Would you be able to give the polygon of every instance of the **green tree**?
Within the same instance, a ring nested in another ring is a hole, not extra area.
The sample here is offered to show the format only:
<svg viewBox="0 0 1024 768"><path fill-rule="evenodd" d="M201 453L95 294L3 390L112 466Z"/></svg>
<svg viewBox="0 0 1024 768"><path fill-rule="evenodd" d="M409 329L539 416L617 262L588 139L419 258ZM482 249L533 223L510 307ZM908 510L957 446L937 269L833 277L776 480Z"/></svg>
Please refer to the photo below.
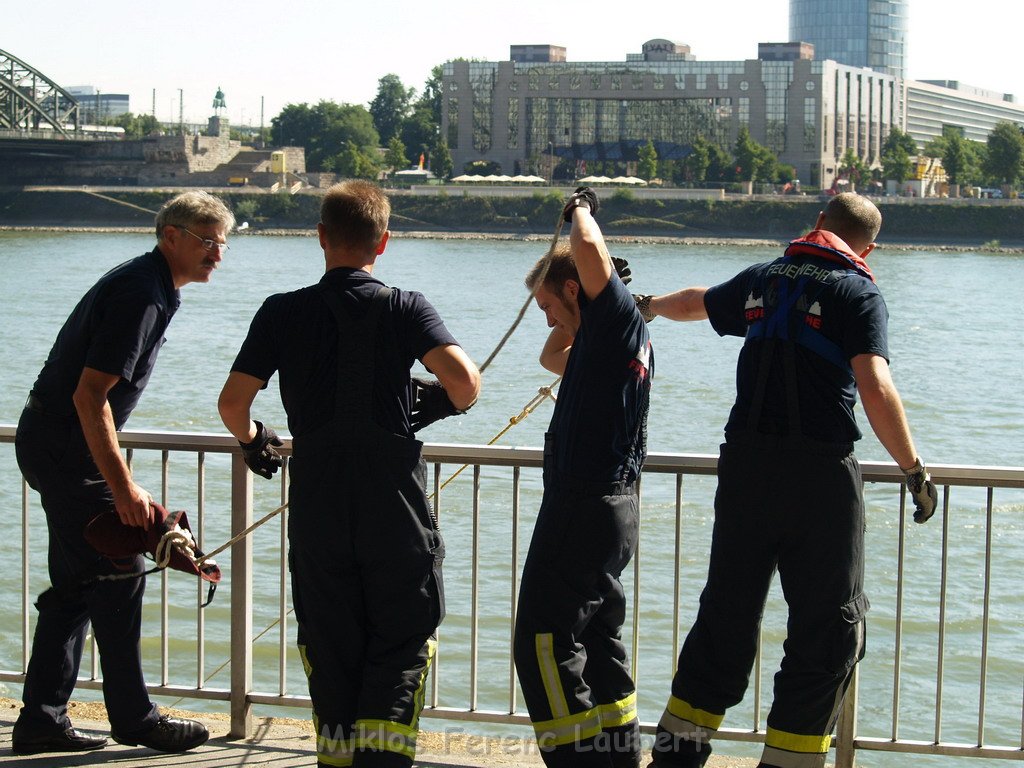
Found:
<svg viewBox="0 0 1024 768"><path fill-rule="evenodd" d="M958 132L953 132L946 140L942 158L943 167L950 184L961 184L967 171L968 159L968 151L963 140Z"/></svg>
<svg viewBox="0 0 1024 768"><path fill-rule="evenodd" d="M399 137L395 136L390 139L384 161L385 167L389 168L392 172L398 170L405 168L408 163L407 155L405 146Z"/></svg>
<svg viewBox="0 0 1024 768"><path fill-rule="evenodd" d="M147 114L134 115L129 112L117 116L104 122L111 125L124 128L126 138L131 139L141 138L150 135L159 131L159 123L154 116Z"/></svg>
<svg viewBox="0 0 1024 768"><path fill-rule="evenodd" d="M383 143L387 144L395 136L400 134L403 123L409 113L415 90L404 86L398 76L394 74L387 74L379 79L377 93L370 105L369 112L373 119L373 123Z"/></svg>
<svg viewBox="0 0 1024 768"><path fill-rule="evenodd" d="M410 154L409 161L414 163L420 154L430 154L430 149L436 145L440 133L442 101L441 87L442 65L437 65L431 69L431 75L425 83L422 93L412 104L411 113L403 120L400 131L400 136Z"/></svg>
<svg viewBox="0 0 1024 768"><path fill-rule="evenodd" d="M436 144L430 154L430 163L432 172L439 178L447 179L450 178L453 168L453 160L447 143L444 139L440 139Z"/></svg>
<svg viewBox="0 0 1024 768"><path fill-rule="evenodd" d="M1008 185L1013 185L1022 176L1024 157L1024 137L1019 126L1013 122L1001 121L994 128L987 138L987 161L984 170L993 177Z"/></svg>
<svg viewBox="0 0 1024 768"><path fill-rule="evenodd" d="M912 173L912 161L904 146L896 145L883 152L881 159L884 178L894 180L901 185Z"/></svg>
<svg viewBox="0 0 1024 768"><path fill-rule="evenodd" d="M682 179L687 182L698 184L705 181L711 161L711 148L709 143L703 136L696 136L691 143L691 152L681 162L678 166Z"/></svg>
<svg viewBox="0 0 1024 768"><path fill-rule="evenodd" d="M778 168L778 159L771 150L752 139L747 126L740 128L734 148L735 172L737 180L744 181L760 181L773 182L777 176Z"/></svg>
<svg viewBox="0 0 1024 768"><path fill-rule="evenodd" d="M766 182L776 182L778 175L778 170L779 166L778 159L772 151L763 145L758 145L756 156L756 165L755 179Z"/></svg>
<svg viewBox="0 0 1024 768"><path fill-rule="evenodd" d="M729 154L726 150L717 144L712 142L707 142L709 160L706 173L706 180L711 181L720 182L729 181L735 178L735 167Z"/></svg>
<svg viewBox="0 0 1024 768"><path fill-rule="evenodd" d="M354 167L341 157L351 147L365 156L363 165L376 165L375 154L379 145L379 136L368 111L360 105L338 104L332 101L322 101L312 107L307 104L287 105L277 117L273 118L271 130L273 143L279 146L293 145L305 147L307 168L312 171L339 170L344 167Z"/></svg>
<svg viewBox="0 0 1024 768"><path fill-rule="evenodd" d="M918 155L918 148L916 142L911 136L895 126L891 128L889 133L882 145L881 152L883 156L887 153L894 152L898 149L902 149L905 155L909 158Z"/></svg>
<svg viewBox="0 0 1024 768"><path fill-rule="evenodd" d="M649 139L646 144L639 148L638 176L646 180L654 179L657 174L658 164L658 157L657 152L652 141Z"/></svg>
<svg viewBox="0 0 1024 768"><path fill-rule="evenodd" d="M443 65L436 65L432 68L430 77L425 82L423 90L415 106L419 108L429 109L431 118L434 124L440 126L442 118L442 87Z"/></svg>
<svg viewBox="0 0 1024 768"><path fill-rule="evenodd" d="M736 169L736 178L740 181L751 181L756 180L759 163L759 145L752 138L747 127L743 125L739 130L734 149L734 154Z"/></svg>
<svg viewBox="0 0 1024 768"><path fill-rule="evenodd" d="M344 146L340 152L330 158L330 168L324 170L333 170L345 178L356 178L373 180L377 178L379 167L375 154L371 154L350 143Z"/></svg>
<svg viewBox="0 0 1024 768"><path fill-rule="evenodd" d="M860 182L867 174L867 167L863 160L851 149L848 148L842 157L839 163L839 174L840 178L845 178L856 184Z"/></svg>

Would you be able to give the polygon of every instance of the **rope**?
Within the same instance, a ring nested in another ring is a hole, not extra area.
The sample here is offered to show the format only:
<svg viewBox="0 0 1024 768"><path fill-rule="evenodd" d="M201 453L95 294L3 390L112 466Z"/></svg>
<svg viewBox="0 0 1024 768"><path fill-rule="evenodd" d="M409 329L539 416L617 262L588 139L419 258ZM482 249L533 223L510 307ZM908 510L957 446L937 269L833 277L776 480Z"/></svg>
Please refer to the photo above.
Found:
<svg viewBox="0 0 1024 768"><path fill-rule="evenodd" d="M513 427L522 421L540 405L543 401L549 397L553 400L557 399L553 392L554 387L560 382L562 376L558 376L552 384L538 389L538 393L520 412L509 419L509 423L490 440L486 445L492 445ZM461 473L471 465L465 463L438 488L437 494L442 490ZM434 499L436 494L430 494L429 499Z"/></svg>
<svg viewBox="0 0 1024 768"><path fill-rule="evenodd" d="M492 352L479 367L479 371L483 373L506 343L518 326L535 297L538 289L542 286L551 263L551 256L559 239L564 220L560 212L554 234L547 253L544 258L544 262L533 289L520 309L513 323Z"/></svg>
<svg viewBox="0 0 1024 768"><path fill-rule="evenodd" d="M144 212L152 214L157 214L158 212L109 196L96 192L85 189L80 190L80 192L122 205Z"/></svg>
<svg viewBox="0 0 1024 768"><path fill-rule="evenodd" d="M213 557L239 541L259 527L283 511L290 505L286 502L269 513L233 537L224 544L196 561L197 565L201 566L206 563L211 562Z"/></svg>

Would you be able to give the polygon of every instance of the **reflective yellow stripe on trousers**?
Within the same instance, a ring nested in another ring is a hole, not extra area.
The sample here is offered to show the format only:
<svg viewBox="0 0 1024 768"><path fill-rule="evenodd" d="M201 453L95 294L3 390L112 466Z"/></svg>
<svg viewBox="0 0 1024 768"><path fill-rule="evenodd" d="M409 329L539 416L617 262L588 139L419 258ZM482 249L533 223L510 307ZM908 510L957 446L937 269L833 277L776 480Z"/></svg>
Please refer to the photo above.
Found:
<svg viewBox="0 0 1024 768"><path fill-rule="evenodd" d="M413 707L408 725L395 721L375 719L361 719L356 722L355 748L359 749L392 752L414 759L416 750L419 718L425 701L426 680L436 652L436 639L432 637L426 641L427 659L413 696Z"/></svg>
<svg viewBox="0 0 1024 768"><path fill-rule="evenodd" d="M597 735L602 729L625 725L637 717L635 692L620 701L598 706L576 714L570 714L568 705L558 672L558 666L553 653L553 636L549 633L536 635L535 646L538 663L550 710L553 716L551 720L534 722L534 727L539 746L545 748L574 743Z"/></svg>
<svg viewBox="0 0 1024 768"><path fill-rule="evenodd" d="M832 739L830 734L822 735L804 735L790 733L767 727L765 745L762 755L762 761L783 768L822 768Z"/></svg>
<svg viewBox="0 0 1024 768"><path fill-rule="evenodd" d="M317 757L319 762L338 768L347 768L352 765L355 748L394 752L413 759L415 755L420 714L424 705L426 679L436 651L436 639L430 638L427 642L427 660L413 696L413 710L411 714L411 726L397 722L374 719L357 719L354 736L348 739L334 738L322 732L318 719L314 712L314 726L318 735L317 742ZM310 670L304 647L300 646L300 655L307 676Z"/></svg>
<svg viewBox="0 0 1024 768"><path fill-rule="evenodd" d="M674 696L670 696L667 706L659 724L665 730L685 740L707 743L714 735L724 720L724 714L717 714L699 709Z"/></svg>

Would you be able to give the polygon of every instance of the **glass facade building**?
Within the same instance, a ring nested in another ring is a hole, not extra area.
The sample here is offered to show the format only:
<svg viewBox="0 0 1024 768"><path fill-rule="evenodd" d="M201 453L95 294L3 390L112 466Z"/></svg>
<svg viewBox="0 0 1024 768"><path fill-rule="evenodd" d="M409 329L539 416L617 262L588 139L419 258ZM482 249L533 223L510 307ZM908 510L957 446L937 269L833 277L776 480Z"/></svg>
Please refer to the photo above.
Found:
<svg viewBox="0 0 1024 768"><path fill-rule="evenodd" d="M892 126L903 126L901 86L896 78L869 70L803 57L798 50L786 61L773 48L770 60L696 61L685 45L672 48L648 42L645 54L631 55L623 62L484 62L454 61L444 64L442 80L442 135L446 136L456 170L477 159L497 163L505 174L532 173L547 176L555 160L574 161L580 169L588 161L636 161L638 149L651 140L660 159L675 160L687 157L697 136L732 154L740 128L746 128L754 140L772 150L782 163L794 166L799 178L812 186L831 186L840 158L850 149L868 165L879 163L881 145Z"/></svg>
<svg viewBox="0 0 1024 768"><path fill-rule="evenodd" d="M869 67L876 71L900 78L906 77L908 14L908 0L790 0L789 32L791 40L812 43L815 48L815 58L820 60L829 59L854 67Z"/></svg>

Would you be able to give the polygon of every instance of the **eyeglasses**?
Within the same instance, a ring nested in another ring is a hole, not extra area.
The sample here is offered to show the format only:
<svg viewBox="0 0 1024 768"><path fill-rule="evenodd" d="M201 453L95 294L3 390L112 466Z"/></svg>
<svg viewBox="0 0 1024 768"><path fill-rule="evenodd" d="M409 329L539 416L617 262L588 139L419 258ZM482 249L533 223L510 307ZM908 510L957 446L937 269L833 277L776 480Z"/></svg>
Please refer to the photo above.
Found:
<svg viewBox="0 0 1024 768"><path fill-rule="evenodd" d="M229 249L229 245L225 243L219 243L211 239L203 238L187 229L186 227L178 225L172 225L194 237L200 241L203 248L207 251L212 251L216 249L218 253L222 254Z"/></svg>

